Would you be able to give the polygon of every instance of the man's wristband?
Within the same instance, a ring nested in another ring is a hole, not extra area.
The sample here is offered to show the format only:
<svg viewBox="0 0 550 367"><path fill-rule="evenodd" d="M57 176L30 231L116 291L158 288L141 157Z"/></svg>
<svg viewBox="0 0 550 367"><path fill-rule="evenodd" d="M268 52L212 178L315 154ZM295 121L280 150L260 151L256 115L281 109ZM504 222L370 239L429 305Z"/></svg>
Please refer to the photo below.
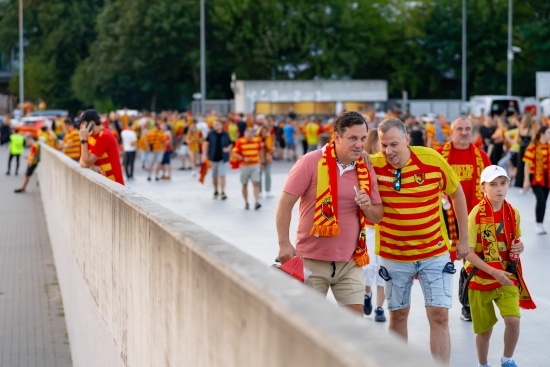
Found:
<svg viewBox="0 0 550 367"><path fill-rule="evenodd" d="M82 144L86 144L87 142L87 140L81 140L80 143Z"/></svg>

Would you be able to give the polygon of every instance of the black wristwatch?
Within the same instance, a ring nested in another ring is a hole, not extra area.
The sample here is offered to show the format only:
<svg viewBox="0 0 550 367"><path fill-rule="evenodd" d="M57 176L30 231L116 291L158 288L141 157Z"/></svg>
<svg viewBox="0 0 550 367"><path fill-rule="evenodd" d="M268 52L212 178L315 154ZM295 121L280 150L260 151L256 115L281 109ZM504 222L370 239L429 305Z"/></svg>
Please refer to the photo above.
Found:
<svg viewBox="0 0 550 367"><path fill-rule="evenodd" d="M82 144L86 144L87 142L87 140L81 140L80 143Z"/></svg>

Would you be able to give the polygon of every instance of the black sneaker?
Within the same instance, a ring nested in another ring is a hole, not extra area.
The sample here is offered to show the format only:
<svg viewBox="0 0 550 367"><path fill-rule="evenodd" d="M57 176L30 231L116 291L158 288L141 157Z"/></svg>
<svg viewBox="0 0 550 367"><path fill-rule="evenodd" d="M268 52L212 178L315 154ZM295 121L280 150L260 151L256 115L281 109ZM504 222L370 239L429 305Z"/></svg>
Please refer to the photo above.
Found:
<svg viewBox="0 0 550 367"><path fill-rule="evenodd" d="M147 181L151 181L151 177L147 177Z"/></svg>
<svg viewBox="0 0 550 367"><path fill-rule="evenodd" d="M25 191L24 189L15 189L14 192L17 193L21 193Z"/></svg>
<svg viewBox="0 0 550 367"><path fill-rule="evenodd" d="M471 321L471 317L470 308L469 306L463 306L462 309L461 315L461 319L465 321Z"/></svg>
<svg viewBox="0 0 550 367"><path fill-rule="evenodd" d="M375 310L375 315L374 320L377 322L385 322L386 320L385 314L384 313L384 309L381 307L377 307Z"/></svg>
<svg viewBox="0 0 550 367"><path fill-rule="evenodd" d="M256 202L255 205L254 209L257 210L261 208L261 204L258 202Z"/></svg>
<svg viewBox="0 0 550 367"><path fill-rule="evenodd" d="M372 308L372 303L371 296L370 296L366 294L364 296L364 301L363 310L365 315L370 315L372 312L373 306Z"/></svg>
<svg viewBox="0 0 550 367"><path fill-rule="evenodd" d="M218 199L219 192L218 194L217 190L215 193L214 191L213 198L214 199Z"/></svg>
<svg viewBox="0 0 550 367"><path fill-rule="evenodd" d="M245 206L245 210L249 210L250 208L249 203L246 203Z"/></svg>
<svg viewBox="0 0 550 367"><path fill-rule="evenodd" d="M222 201L223 200L226 200L227 198L226 194L223 192L222 192L220 197Z"/></svg>

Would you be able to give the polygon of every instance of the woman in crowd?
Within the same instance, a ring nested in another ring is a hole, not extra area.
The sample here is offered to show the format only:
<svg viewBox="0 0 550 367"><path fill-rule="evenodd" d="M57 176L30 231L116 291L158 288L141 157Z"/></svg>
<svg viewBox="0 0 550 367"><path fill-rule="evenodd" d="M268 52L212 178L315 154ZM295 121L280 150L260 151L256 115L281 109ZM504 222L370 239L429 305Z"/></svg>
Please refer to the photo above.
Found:
<svg viewBox="0 0 550 367"><path fill-rule="evenodd" d="M527 148L523 160L525 166L523 187L526 192L531 188L536 197L536 205L535 209L536 219L536 234L547 234L543 227L543 222L546 208L546 204L550 189L550 171L549 167L550 163L550 129L546 126L541 126L533 140Z"/></svg>
<svg viewBox="0 0 550 367"><path fill-rule="evenodd" d="M530 114L526 113L523 117L520 124L518 128L517 137L517 141L520 145L517 159L517 172L515 182L515 187L523 187L524 183L524 168L523 157L527 148L530 144L534 128L533 127L533 120Z"/></svg>

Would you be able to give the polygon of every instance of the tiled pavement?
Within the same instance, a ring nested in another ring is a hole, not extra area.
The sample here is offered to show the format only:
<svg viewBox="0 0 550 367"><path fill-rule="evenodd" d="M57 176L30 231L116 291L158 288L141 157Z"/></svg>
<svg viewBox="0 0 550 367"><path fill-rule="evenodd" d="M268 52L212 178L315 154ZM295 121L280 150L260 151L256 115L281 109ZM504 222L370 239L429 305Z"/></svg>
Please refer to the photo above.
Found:
<svg viewBox="0 0 550 367"><path fill-rule="evenodd" d="M8 155L6 145L0 147L0 335L0 367L55 367L72 365L61 296L56 274L42 203L35 178L32 179L25 194L14 194L13 190L20 186L26 169L26 161L22 158L18 176L14 175L14 166L12 161L12 171L10 176L6 176Z"/></svg>

